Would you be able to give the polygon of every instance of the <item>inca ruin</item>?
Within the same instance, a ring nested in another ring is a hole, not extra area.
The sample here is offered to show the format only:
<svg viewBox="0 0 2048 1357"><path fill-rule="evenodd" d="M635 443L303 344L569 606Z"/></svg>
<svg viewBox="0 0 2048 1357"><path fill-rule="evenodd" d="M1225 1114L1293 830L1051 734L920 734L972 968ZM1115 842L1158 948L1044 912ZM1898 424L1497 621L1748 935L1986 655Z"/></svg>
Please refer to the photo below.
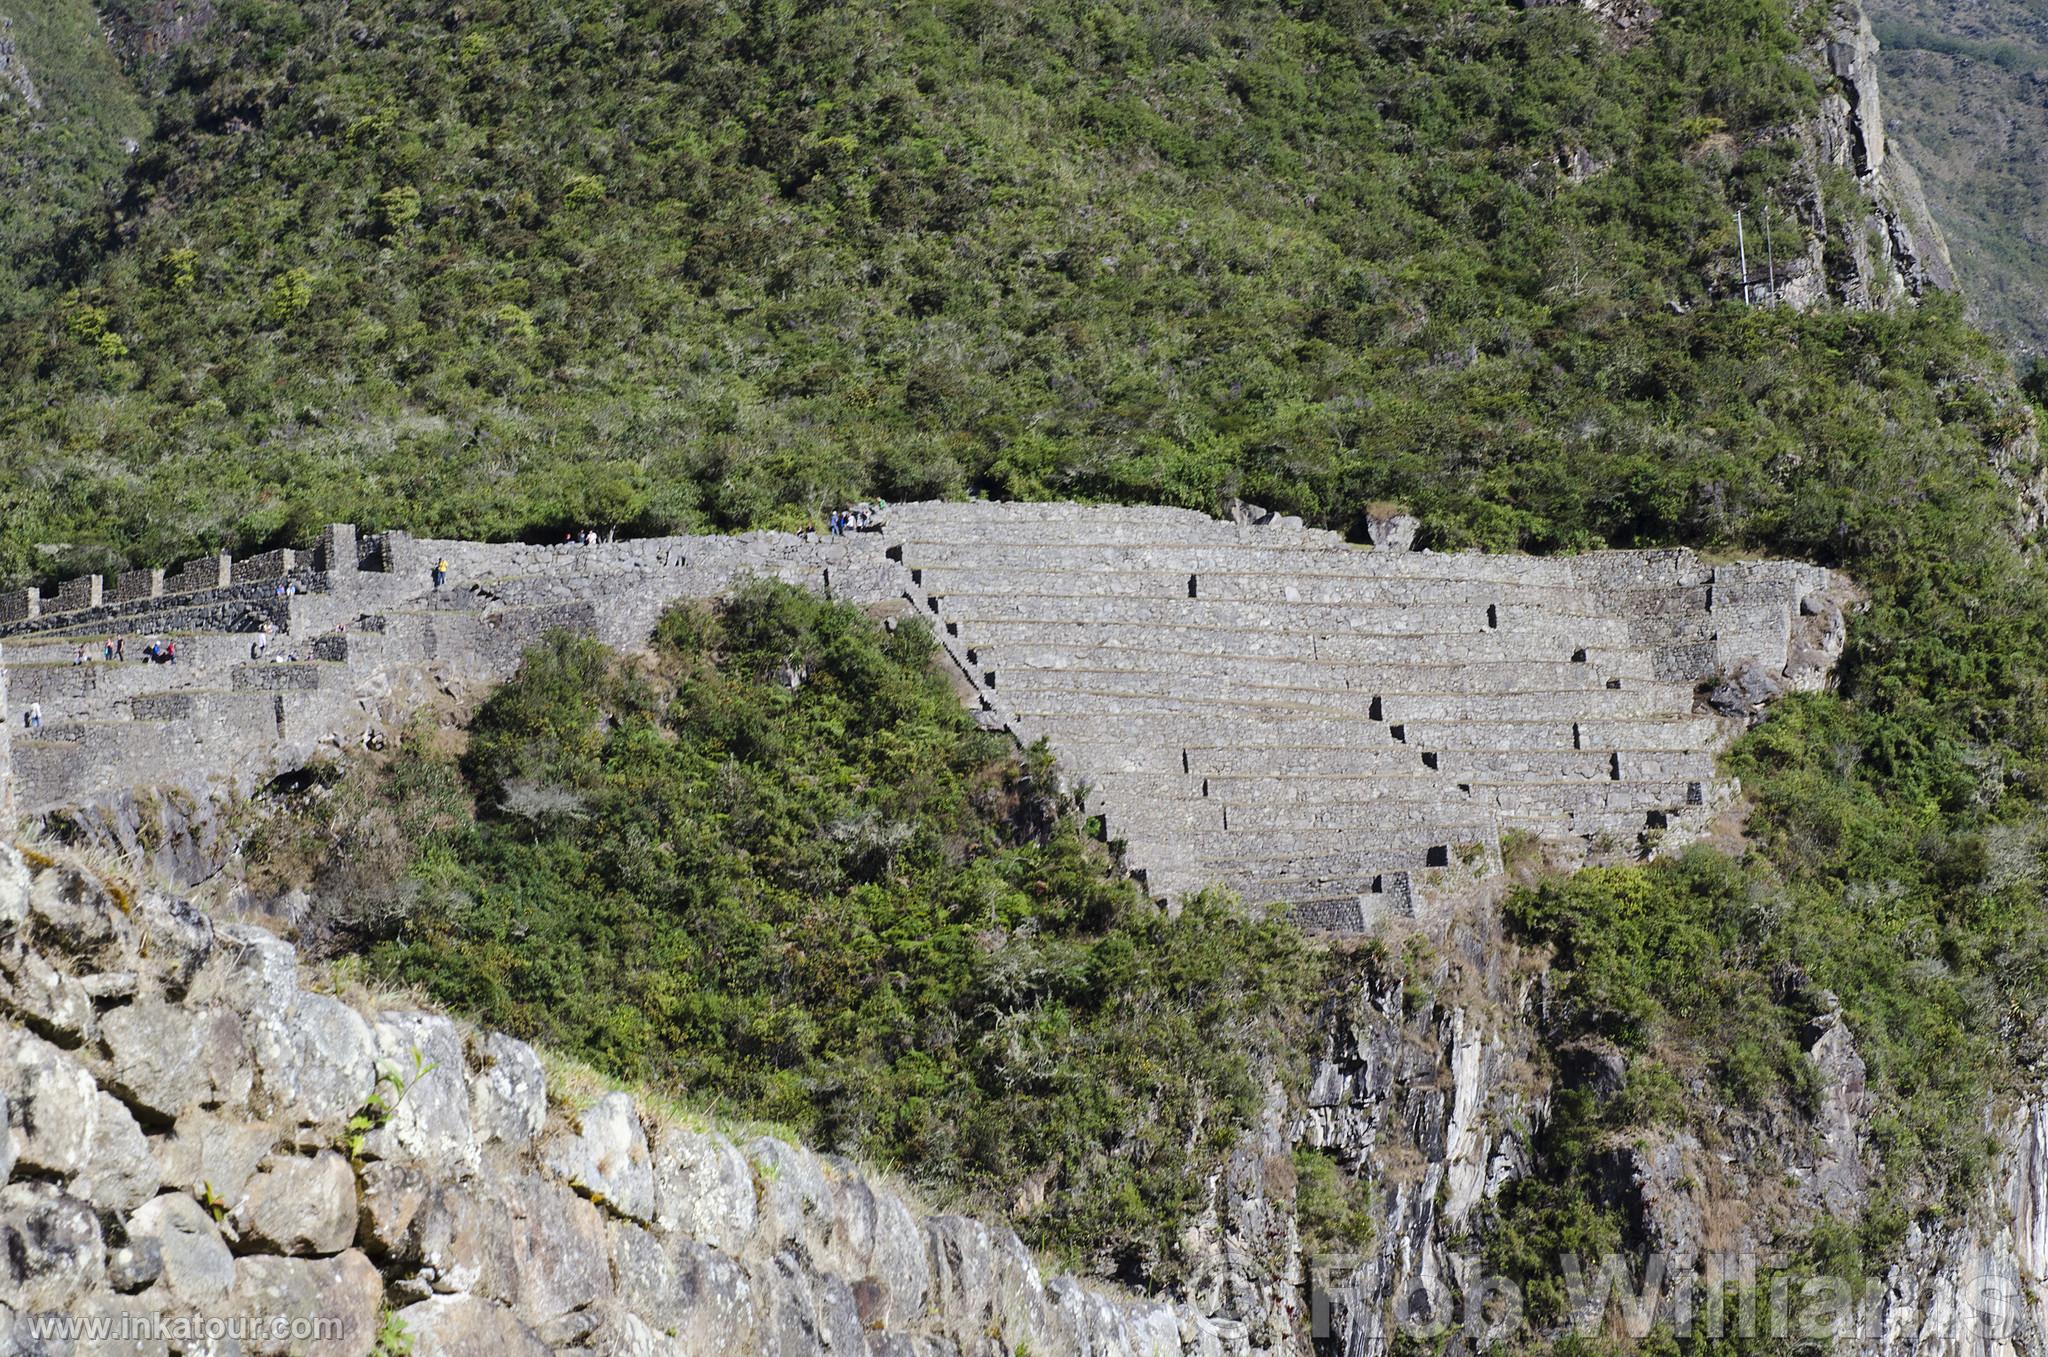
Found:
<svg viewBox="0 0 2048 1357"><path fill-rule="evenodd" d="M1552 840L1576 861L1636 858L1695 836L1731 790L1715 773L1715 754L1768 696L1824 684L1844 641L1845 582L1824 569L1782 560L1710 564L1684 549L1542 558L1364 548L1286 518L1245 510L1229 521L1177 509L933 502L891 506L871 532L678 537L553 546L491 545L330 528L314 548L68 581L56 594L14 593L0 607L7 708L4 782L18 813L33 816L133 787L172 786L201 797L244 793L315 758L396 738L419 701L507 677L528 643L561 626L633 649L674 600L715 597L746 575L770 576L932 625L986 726L1049 745L1133 873L1161 900L1221 883L1255 904L1284 904L1306 925L1350 932L1500 870L1504 834ZM175 663L141 662L144 641L175 642ZM102 646L122 637L128 660L107 664Z"/></svg>

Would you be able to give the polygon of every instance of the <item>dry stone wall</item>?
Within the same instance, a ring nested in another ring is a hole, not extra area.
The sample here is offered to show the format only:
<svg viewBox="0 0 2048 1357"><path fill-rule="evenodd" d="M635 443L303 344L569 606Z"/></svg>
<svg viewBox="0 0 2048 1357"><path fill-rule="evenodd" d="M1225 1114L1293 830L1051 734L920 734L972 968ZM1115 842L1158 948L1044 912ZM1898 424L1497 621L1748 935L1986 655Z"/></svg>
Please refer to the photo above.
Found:
<svg viewBox="0 0 2048 1357"><path fill-rule="evenodd" d="M1106 1295L1043 1271L1011 1231L925 1210L854 1166L769 1137L736 1139L656 1111L622 1092L573 1098L551 1085L534 1051L504 1034L469 1031L438 1013L381 1007L322 991L286 942L257 927L217 922L175 898L114 888L85 871L0 844L0 1329L8 1352L359 1356L402 1339L416 1357L581 1353L674 1357L1080 1353L1111 1357L1242 1353L1242 1327L1182 1307Z"/></svg>
<svg viewBox="0 0 2048 1357"><path fill-rule="evenodd" d="M199 559L171 575L70 582L51 596L9 595L0 617L0 662L12 680L12 751L0 771L0 793L31 815L148 785L242 792L321 753L390 740L424 703L460 699L510 674L527 645L557 626L635 649L676 599L716 597L747 576L768 576L857 603L910 609L930 623L987 727L1049 742L1133 870L1163 899L1221 882L1323 927L1358 928L1459 891L1498 868L1504 832L1549 836L1581 856L1629 857L1685 840L1726 799L1712 762L1719 744L1781 691L1824 683L1844 638L1842 581L1791 561L1705 565L1688 551L1604 552L1563 559L1410 552L1404 532L1367 551L1288 518L1244 510L1225 521L1179 509L931 502L893 507L874 531L826 537L763 533L556 545L488 544L329 528L311 551ZM130 639L128 663L73 665L81 642L94 662L114 634ZM149 637L177 641L177 665L140 663ZM44 709L40 729L17 729L30 701Z"/></svg>

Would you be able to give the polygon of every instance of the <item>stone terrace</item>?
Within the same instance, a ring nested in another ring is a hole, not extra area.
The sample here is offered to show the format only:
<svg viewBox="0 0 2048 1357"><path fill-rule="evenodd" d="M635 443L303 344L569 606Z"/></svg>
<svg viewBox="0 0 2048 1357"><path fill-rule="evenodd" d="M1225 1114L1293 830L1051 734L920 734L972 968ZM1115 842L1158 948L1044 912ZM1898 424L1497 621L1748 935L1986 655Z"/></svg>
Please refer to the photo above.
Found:
<svg viewBox="0 0 2048 1357"><path fill-rule="evenodd" d="M1695 689L1740 669L1764 676L1765 689L1821 684L1841 643L1838 582L1821 569L1785 562L1708 566L1682 550L1546 559L1360 549L1292 520L1224 521L1173 509L928 503L893 507L880 531L819 540L770 533L539 547L426 540L333 527L314 549L68 582L57 594L0 596L0 791L31 816L142 785L242 793L320 753L389 739L424 702L462 697L511 673L526 644L559 625L635 648L673 600L720 595L744 575L770 575L858 603L916 609L977 693L982 723L1050 743L1134 871L1163 899L1219 881L1321 926L1354 930L1499 869L1502 833L1523 830L1593 855L1626 856L1682 840L1723 800L1713 755L1736 724L1702 712ZM177 665L138 662L147 637L176 638ZM97 662L106 635L128 638L127 664ZM249 645L266 622L278 630L267 656L252 660ZM450 587L433 591L428 573L445 558ZM44 709L41 730L21 729L31 700ZM82 640L94 662L71 663Z"/></svg>
<svg viewBox="0 0 2048 1357"><path fill-rule="evenodd" d="M966 503L912 506L889 516L890 554L909 570L914 602L934 621L991 713L1022 740L1047 739L1154 894L1169 898L1220 880L1257 902L1286 901L1307 921L1350 930L1499 869L1501 834L1521 830L1603 856L1630 856L1696 833L1728 790L1715 782L1714 753L1739 724L1703 712L1695 688L1749 664L1785 687L1823 682L1842 631L1827 571L1787 562L1708 566L1686 551L1611 553L1552 559L1362 550L1293 521L1225 522L1178 510Z"/></svg>

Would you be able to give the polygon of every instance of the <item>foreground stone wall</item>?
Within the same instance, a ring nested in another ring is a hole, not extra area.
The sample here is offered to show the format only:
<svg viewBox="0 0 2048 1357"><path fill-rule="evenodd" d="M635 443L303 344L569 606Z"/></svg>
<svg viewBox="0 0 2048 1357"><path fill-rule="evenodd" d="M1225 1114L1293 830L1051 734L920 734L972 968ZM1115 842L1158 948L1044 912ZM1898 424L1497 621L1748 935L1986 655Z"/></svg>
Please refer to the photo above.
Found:
<svg viewBox="0 0 2048 1357"><path fill-rule="evenodd" d="M767 1137L738 1140L657 1112L621 1092L578 1098L552 1088L534 1051L504 1034L468 1031L444 1016L323 993L286 943L255 926L224 924L162 894L133 897L87 872L0 844L0 1085L7 1120L0 1155L0 1325L15 1352L229 1353L359 1357L373 1349L390 1312L417 1357L575 1352L693 1357L732 1354L1089 1354L1146 1357L1242 1352L1241 1329L1182 1307L1106 1295L1042 1270L1012 1232L957 1215L934 1215L852 1165ZM57 1320L112 1322L120 1339L57 1342Z"/></svg>

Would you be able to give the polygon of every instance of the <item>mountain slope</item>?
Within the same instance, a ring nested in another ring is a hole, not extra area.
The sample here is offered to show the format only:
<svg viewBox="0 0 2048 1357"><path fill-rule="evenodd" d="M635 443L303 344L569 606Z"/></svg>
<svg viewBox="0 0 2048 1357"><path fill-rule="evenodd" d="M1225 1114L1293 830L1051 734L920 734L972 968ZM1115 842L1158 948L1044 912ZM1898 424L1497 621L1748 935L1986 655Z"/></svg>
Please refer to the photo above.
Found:
<svg viewBox="0 0 2048 1357"><path fill-rule="evenodd" d="M1924 177L1930 199L1953 246L1961 281L1977 315L2024 357L2036 356L2048 340L2048 313L2039 300L2048 276L2048 157L2042 149L2048 134L2048 23L2034 6L1995 0L1936 5L1914 0L1878 0L1871 7L1883 46L1883 78L1891 131Z"/></svg>
<svg viewBox="0 0 2048 1357"><path fill-rule="evenodd" d="M486 535L546 535L588 520L646 529L788 523L857 494L1107 494L1209 506L1233 492L1343 526L1376 498L1415 502L1438 542L1513 545L1751 540L1824 551L1811 500L1864 473L1832 462L1828 446L1901 428L1968 461L2011 422L1994 385L1969 410L1898 399L1899 385L1996 382L1997 359L1943 308L1897 318L1758 316L1721 300L1736 291L1735 206L1809 202L1814 233L1838 184L1809 162L1805 128L1824 87L1828 11L1767 0L1681 0L1653 24L1618 27L1578 8L1356 3L915 8L492 3L465 8L240 0L164 60L137 67L158 123L89 249L49 287L1 299L0 575L26 574L301 538L328 519ZM1894 462L1869 471L1887 488L1913 472Z"/></svg>

